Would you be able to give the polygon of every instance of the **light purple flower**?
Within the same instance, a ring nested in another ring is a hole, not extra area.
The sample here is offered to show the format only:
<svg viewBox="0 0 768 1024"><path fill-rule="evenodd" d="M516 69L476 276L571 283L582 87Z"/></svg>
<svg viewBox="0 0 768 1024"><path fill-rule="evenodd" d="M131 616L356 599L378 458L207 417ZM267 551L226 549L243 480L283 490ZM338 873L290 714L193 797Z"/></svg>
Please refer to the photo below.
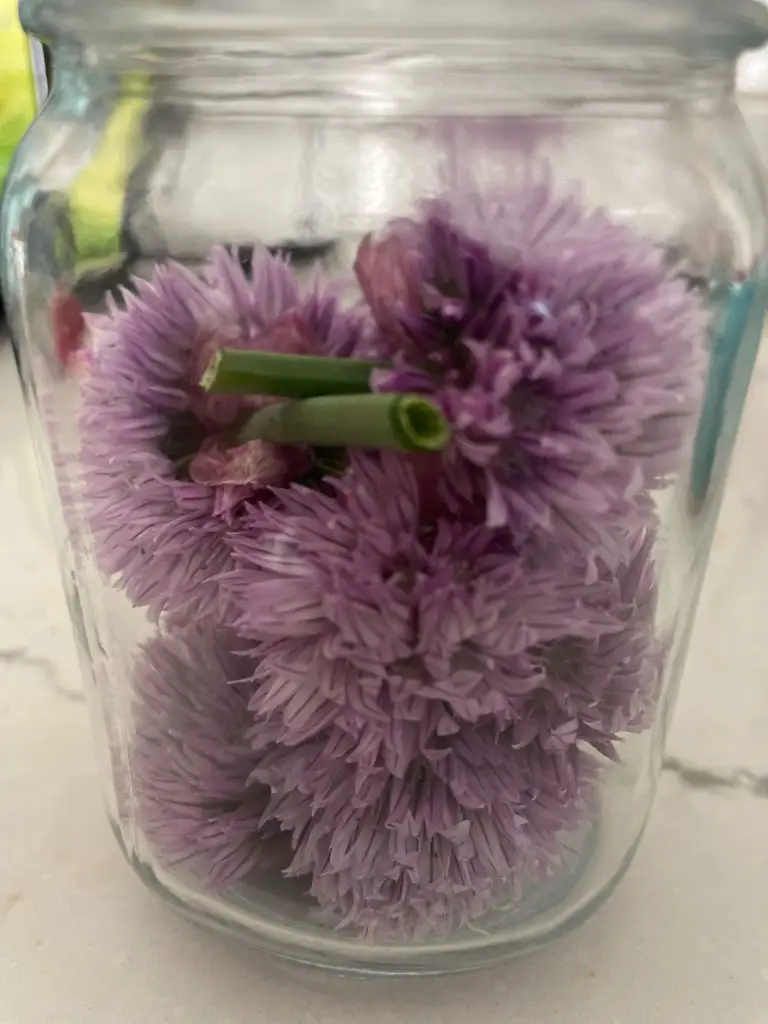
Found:
<svg viewBox="0 0 768 1024"><path fill-rule="evenodd" d="M508 533L442 520L425 527L421 517L416 479L407 462L391 456L356 456L348 475L335 482L332 495L295 486L275 493L280 506L250 509L239 531L230 538L237 568L222 581L231 601L234 629L259 645L255 677L260 683L250 705L259 718L274 716L282 723L273 739L292 744L308 739L332 723L355 734L361 721L389 742L383 755L395 775L421 750L422 737L452 729L454 720L477 721L491 715L501 726L516 721L519 699L542 684L538 650L563 639L592 642L620 627L618 611L605 600L606 588L601 585L596 601L585 563L554 558L544 565L531 564L511 547Z"/></svg>
<svg viewBox="0 0 768 1024"><path fill-rule="evenodd" d="M133 737L130 744L128 779L138 825L161 863L167 868L184 867L206 888L220 889L240 879L255 868L272 866L281 855L282 843L261 833L260 824L270 792L250 777L260 760L245 736L253 721L247 709L251 686L235 681L250 673L248 660L233 653L233 638L230 634L193 630L175 637L159 636L144 646L134 670Z"/></svg>
<svg viewBox="0 0 768 1024"><path fill-rule="evenodd" d="M486 914L498 897L515 898L523 881L548 869L561 858L564 833L580 825L585 817L594 770L590 757L574 747L550 754L534 743L517 749L510 731L501 732L491 723L465 725L451 736L438 736L397 775L388 769L383 751L372 744L363 756L355 739L337 725L295 746L280 745L266 751L253 777L270 786L273 795L263 820L276 821L293 835L295 855L287 874L312 876L311 894L344 925L350 925L368 937L441 933ZM253 731L258 746L261 733L258 727Z"/></svg>
<svg viewBox="0 0 768 1024"><path fill-rule="evenodd" d="M454 490L483 505L489 526L510 526L520 539L535 531L543 540L617 558L616 523L625 529L637 512L636 499L643 491L664 486L680 466L699 406L704 370L704 319L698 298L666 270L663 250L599 210L587 211L575 193L558 194L547 173L532 177L501 201L473 196L428 201L417 218L395 220L381 233L363 240L355 266L358 280L380 330L382 355L394 360L395 370L377 372L373 383L378 390L417 391L435 395L455 429L455 444L446 462L447 479Z"/></svg>
<svg viewBox="0 0 768 1024"><path fill-rule="evenodd" d="M223 614L217 577L231 566L226 537L238 528L246 503L264 499L268 485L287 483L307 467L307 454L303 449L278 448L259 441L232 449L221 438L249 410L250 400L202 394L195 385L208 359L221 345L350 355L359 336L360 319L345 312L334 289L323 291L318 282L305 297L288 265L264 251L255 253L250 281L233 256L219 248L200 276L174 264L157 266L150 282L137 281L137 295L123 294L123 308L112 300L106 317L92 318L93 353L83 386L80 420L84 515L93 536L100 568L155 620L165 612L184 623Z"/></svg>
<svg viewBox="0 0 768 1024"><path fill-rule="evenodd" d="M585 733L578 738L609 740L609 734L586 735L598 714L612 719L617 701L626 714L616 718L617 732L632 727L638 703L652 702L655 689L654 583L652 558L653 524L624 539L625 553L617 571L591 576L589 562L551 550L534 563L516 552L506 532L444 520L425 525L420 513L417 481L407 462L393 455L355 457L349 475L335 482L332 495L294 486L276 493L279 507L252 509L232 543L237 568L222 581L231 599L234 629L259 646L255 679L259 682L250 705L260 720L271 719L275 741L293 744L310 738L333 723L355 735L361 723L388 742L384 755L390 770L397 775L432 734L448 735L457 721L479 721L491 715L501 727L525 721L529 704L539 717L538 691L552 692L547 701L580 686ZM579 679L569 679L578 653Z"/></svg>
<svg viewBox="0 0 768 1024"><path fill-rule="evenodd" d="M654 556L655 530L651 522L627 541L626 553L615 574L604 569L590 587L587 602L594 609L602 608L614 621L613 627L594 638L566 637L544 645L532 653L533 670L541 675L539 685L519 700L513 732L516 743L523 744L535 740L546 751L559 752L576 743L587 744L608 757L617 759L616 744L624 733L640 732L652 726L661 687L666 646L656 634L654 619L657 599Z"/></svg>
<svg viewBox="0 0 768 1024"><path fill-rule="evenodd" d="M311 893L340 921L367 935L439 933L484 915L498 899L512 899L523 882L551 865L562 851L563 833L582 824L596 764L586 747L613 758L621 733L649 725L659 687L660 654L654 631L653 522L624 540L624 558L617 572L591 575L587 560L543 551L541 565L531 564L511 547L508 532L441 520L426 524L420 513L418 481L406 459L358 455L331 494L294 486L277 493L278 505L252 511L233 542L237 569L224 581L240 614L234 628L257 645L250 739L260 761L252 776L273 791L263 820L290 832L296 854L287 873L312 876Z"/></svg>

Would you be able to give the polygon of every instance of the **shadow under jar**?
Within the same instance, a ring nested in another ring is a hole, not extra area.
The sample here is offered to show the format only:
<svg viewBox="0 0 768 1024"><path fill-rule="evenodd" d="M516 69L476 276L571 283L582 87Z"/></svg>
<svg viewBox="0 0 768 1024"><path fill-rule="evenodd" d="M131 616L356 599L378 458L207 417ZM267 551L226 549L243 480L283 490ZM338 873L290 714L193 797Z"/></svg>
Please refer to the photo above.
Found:
<svg viewBox="0 0 768 1024"><path fill-rule="evenodd" d="M760 178L732 93L737 53L766 39L765 10L748 2L516 3L242 1L137 4L28 0L21 5L27 28L55 46L54 94L17 155L3 217L4 288L22 377L60 535L60 556L89 690L115 836L142 880L185 913L295 961L360 972L415 973L465 970L531 949L582 921L606 898L632 859L653 799L665 735L765 309L765 216Z"/></svg>

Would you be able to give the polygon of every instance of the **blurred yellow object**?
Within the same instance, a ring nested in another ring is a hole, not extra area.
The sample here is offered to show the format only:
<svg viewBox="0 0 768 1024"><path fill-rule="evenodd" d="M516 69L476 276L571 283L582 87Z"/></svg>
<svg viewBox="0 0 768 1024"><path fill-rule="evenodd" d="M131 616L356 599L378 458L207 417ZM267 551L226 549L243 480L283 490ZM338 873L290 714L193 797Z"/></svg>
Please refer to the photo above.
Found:
<svg viewBox="0 0 768 1024"><path fill-rule="evenodd" d="M67 222L74 251L70 254L71 266L76 278L90 271L110 269L122 261L122 236L125 201L129 179L141 156L141 126L151 101L150 78L145 75L131 75L122 80L119 96L102 133L97 151L68 189L58 197L49 196L49 205L56 205ZM34 56L39 50L41 70L43 65L40 45L25 35L17 15L17 0L0 0L0 189L3 185L14 150L37 113L39 101L45 93L44 77L41 89L37 80ZM61 252L56 261L62 265L68 261Z"/></svg>
<svg viewBox="0 0 768 1024"><path fill-rule="evenodd" d="M138 161L140 154L141 125L150 103L146 80L124 83L124 96L118 102L106 125L98 150L69 190L69 211L76 252L76 267L78 274L108 267L121 259L121 239L124 209L128 180Z"/></svg>
<svg viewBox="0 0 768 1024"><path fill-rule="evenodd" d="M4 182L13 152L37 113L37 97L33 64L30 43L22 28L17 15L17 0L0 0L0 189Z"/></svg>

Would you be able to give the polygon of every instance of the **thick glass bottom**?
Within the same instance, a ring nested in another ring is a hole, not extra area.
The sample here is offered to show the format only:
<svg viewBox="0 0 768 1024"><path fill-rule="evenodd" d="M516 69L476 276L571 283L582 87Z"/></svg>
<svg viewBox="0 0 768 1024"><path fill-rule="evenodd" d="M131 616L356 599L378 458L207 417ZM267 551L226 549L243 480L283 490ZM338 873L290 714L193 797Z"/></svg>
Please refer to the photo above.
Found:
<svg viewBox="0 0 768 1024"><path fill-rule="evenodd" d="M247 942L263 953L307 967L358 975L403 976L451 974L475 970L530 953L578 927L602 905L625 874L641 838L642 828L630 848L618 858L612 829L604 827L611 815L602 808L580 832L569 837L562 863L544 880L531 885L505 906L503 901L486 917L448 935L416 940L365 941L322 915L299 881L283 878L279 873L263 874L215 895L199 891L179 872L168 872L156 864L146 850L130 852L119 827L112 823L124 856L147 887L193 922ZM609 875L605 870L608 863L616 864Z"/></svg>

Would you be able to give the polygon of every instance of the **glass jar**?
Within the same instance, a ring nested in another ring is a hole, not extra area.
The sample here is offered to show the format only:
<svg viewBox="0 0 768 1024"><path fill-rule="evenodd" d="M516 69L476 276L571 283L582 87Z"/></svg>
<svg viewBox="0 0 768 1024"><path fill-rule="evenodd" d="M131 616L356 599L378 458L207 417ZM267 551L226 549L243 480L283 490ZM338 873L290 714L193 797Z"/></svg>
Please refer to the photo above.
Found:
<svg viewBox="0 0 768 1024"><path fill-rule="evenodd" d="M768 169L768 47L755 52L749 52L740 60L737 79L737 92L740 107L753 137L764 167Z"/></svg>
<svg viewBox="0 0 768 1024"><path fill-rule="evenodd" d="M95 719L112 823L123 852L146 884L187 913L296 961L364 972L417 973L471 968L529 949L583 921L608 895L630 863L652 804L667 726L766 305L766 222L759 172L732 95L737 53L766 39L765 11L748 2L565 3L255 0L137 3L25 0L25 25L56 46L53 96L20 150L11 175L3 225L4 281L23 382L61 536L60 556Z"/></svg>

